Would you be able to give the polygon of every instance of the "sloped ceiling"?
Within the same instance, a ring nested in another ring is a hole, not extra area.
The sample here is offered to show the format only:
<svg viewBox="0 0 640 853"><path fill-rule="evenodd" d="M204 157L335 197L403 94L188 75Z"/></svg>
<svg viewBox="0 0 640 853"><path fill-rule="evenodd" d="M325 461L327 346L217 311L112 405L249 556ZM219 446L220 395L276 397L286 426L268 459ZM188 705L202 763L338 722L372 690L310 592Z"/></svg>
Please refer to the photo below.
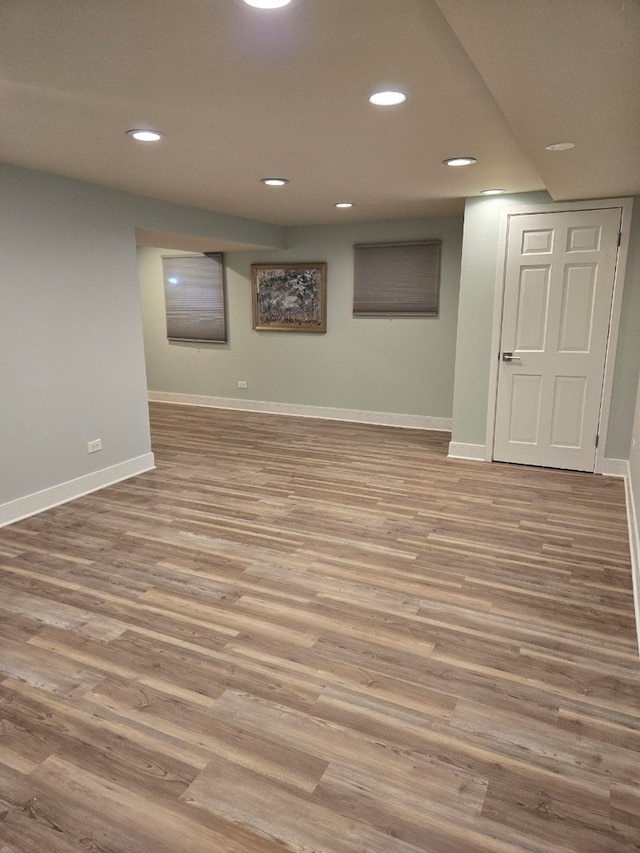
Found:
<svg viewBox="0 0 640 853"><path fill-rule="evenodd" d="M640 194L640 4L627 0L297 0L284 9L269 12L248 7L239 0L0 0L0 158L5 162L37 168L154 197L284 225L418 217L461 212L464 198L496 186L515 192L546 188L557 200ZM407 103L387 110L367 103L370 92L390 85L408 92ZM128 128L153 125L166 135L158 145L135 143L124 134ZM444 158L463 154L478 158L476 166L454 169L442 165ZM271 175L286 176L291 183L280 189L266 188L259 179ZM545 144L567 140L577 143L573 151L547 153ZM335 201L354 201L351 210L336 210Z"/></svg>

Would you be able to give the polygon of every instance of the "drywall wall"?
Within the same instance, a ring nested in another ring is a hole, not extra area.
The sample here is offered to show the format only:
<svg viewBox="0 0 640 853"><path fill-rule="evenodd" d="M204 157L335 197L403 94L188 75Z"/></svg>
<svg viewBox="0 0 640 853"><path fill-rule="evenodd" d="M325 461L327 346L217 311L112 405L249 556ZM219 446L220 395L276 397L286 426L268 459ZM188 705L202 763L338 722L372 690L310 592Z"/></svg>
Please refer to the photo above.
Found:
<svg viewBox="0 0 640 853"><path fill-rule="evenodd" d="M497 262L497 245L502 209L522 204L553 204L547 193L540 192L484 199L480 198L468 199L465 208L464 233L457 340L453 412L453 441L473 445L485 445L488 404L490 358ZM638 371L640 367L640 335L636 332L640 313L640 217L636 203L636 211L632 222L620 327L617 347L609 429L605 454L609 458L628 459Z"/></svg>
<svg viewBox="0 0 640 853"><path fill-rule="evenodd" d="M139 284L134 237L135 228L175 236L176 245L205 240L266 247L260 250L227 254L231 342L214 351L177 344L168 361L165 338L149 358L150 388L216 396L247 397L320 406L450 417L453 397L454 431L460 441L484 443L499 208L506 205L547 202L547 194L532 194L505 199L470 200L467 207L460 307L457 311L462 225L461 218L288 229L147 199L44 173L0 165L0 264L3 296L0 317L0 522L11 518L11 502L150 455ZM440 237L443 241L441 317L434 319L371 320L351 318L352 245L356 242ZM328 334L324 336L251 331L250 265L253 261L326 260L329 266ZM637 204L632 227L623 310L616 364L607 456L628 459L640 359L640 337L636 332L640 308L640 220ZM101 437L104 450L89 456L86 444ZM249 382L246 393L236 388L238 378ZM452 380L458 326L455 387ZM637 457L632 468L638 493Z"/></svg>
<svg viewBox="0 0 640 853"><path fill-rule="evenodd" d="M3 274L3 309L0 315L2 359L2 416L0 420L0 446L2 450L2 477L0 481L0 504L150 452L144 396L145 382L139 322L139 301L135 286L135 249L131 229L121 220L119 209L95 187L34 172L2 168L0 203L0 261ZM101 437L104 450L88 456L87 441Z"/></svg>
<svg viewBox="0 0 640 853"><path fill-rule="evenodd" d="M615 368L612 397L612 404L607 443L606 456L610 458L623 459L629 458L631 436L634 414L637 383L640 368L640 198L636 196L630 226L629 245L617 350L615 356Z"/></svg>
<svg viewBox="0 0 640 853"><path fill-rule="evenodd" d="M635 217L632 221L632 236L627 264L627 292L621 320L621 338L624 328L624 342L619 348L619 369L616 374L614 385L614 393L618 400L622 395L625 399L625 413L630 409L634 411L630 441L627 492L628 511L630 524L630 541L638 634L640 642L640 381L636 380L636 393L626 394L625 389L633 386L633 376L638 374L635 351L640 343L638 329L640 317L640 207L640 197L635 200Z"/></svg>
<svg viewBox="0 0 640 853"><path fill-rule="evenodd" d="M498 239L501 211L506 207L518 204L544 204L552 201L546 192L507 196L469 199L465 205L464 228L455 368L452 441L476 445L485 445L489 382L490 355L492 334Z"/></svg>
<svg viewBox="0 0 640 853"><path fill-rule="evenodd" d="M139 249L148 384L150 391L263 401L374 412L384 412L450 418L452 409L453 375L462 230L462 217L446 217L423 220L293 228L287 229L287 250L225 253L228 304L229 342L223 345L168 342L166 338L161 259L166 250ZM410 240L435 237L442 240L440 310L438 318L354 319L352 315L353 277L353 247L354 243ZM327 335L253 331L250 276L252 262L327 261ZM237 389L238 379L248 382L246 391Z"/></svg>
<svg viewBox="0 0 640 853"><path fill-rule="evenodd" d="M79 480L78 493L94 486L99 480L85 480L100 470L123 472L124 463L149 467L150 451L139 286L134 232L136 227L227 239L252 244L281 245L285 232L277 227L147 199L44 173L0 165L0 267L2 278L2 309L0 313L0 524L39 508L36 501L18 506L14 501ZM103 450L88 455L87 442L100 437ZM71 491L55 493L63 499L71 495Z"/></svg>

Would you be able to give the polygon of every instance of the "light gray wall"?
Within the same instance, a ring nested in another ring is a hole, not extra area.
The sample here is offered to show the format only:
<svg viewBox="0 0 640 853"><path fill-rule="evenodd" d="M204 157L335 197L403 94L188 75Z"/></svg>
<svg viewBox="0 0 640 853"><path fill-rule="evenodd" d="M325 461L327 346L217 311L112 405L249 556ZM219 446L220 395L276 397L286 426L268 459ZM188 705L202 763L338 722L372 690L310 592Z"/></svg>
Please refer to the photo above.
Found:
<svg viewBox="0 0 640 853"><path fill-rule="evenodd" d="M455 368L452 441L480 445L485 445L489 383L490 354L493 322L494 298L497 258L497 248L501 211L506 207L522 204L548 204L552 200L546 192L507 196L468 199L465 206L464 226Z"/></svg>
<svg viewBox="0 0 640 853"><path fill-rule="evenodd" d="M611 412L606 452L607 457L625 459L629 458L631 435L634 414L637 382L640 368L640 197L635 197L632 215L629 248L626 268L625 285L619 331L619 337L616 355Z"/></svg>
<svg viewBox="0 0 640 853"><path fill-rule="evenodd" d="M0 165L0 505L150 452L141 314L134 227L277 245L284 243L284 230L271 226L169 204L39 172ZM102 438L103 452L87 455L87 440Z"/></svg>
<svg viewBox="0 0 640 853"><path fill-rule="evenodd" d="M147 353L151 389L233 397L441 417L454 416L454 439L461 442L484 443L499 208L507 204L549 201L545 194L471 201L467 205L459 316L457 310L462 228L461 218L288 229L165 203L43 173L2 165L0 169L0 390L0 505L149 452L141 307L134 237L135 227L171 233L289 248L227 255L231 335L229 345L217 349L175 345L169 350L163 333ZM444 241L440 319L376 320L351 318L353 242L439 237ZM251 332L250 262L275 260L328 261L328 335ZM640 217L636 206L617 358L608 457L628 458L640 360ZM88 456L85 442L100 436L105 450ZM632 458L636 495L640 492L637 452ZM154 272L154 299L162 298L159 271ZM456 323L458 328L455 385L453 381ZM236 388L238 378L249 382L246 393ZM142 270L150 258L141 252Z"/></svg>
<svg viewBox="0 0 640 853"><path fill-rule="evenodd" d="M446 217L414 221L292 228L287 231L287 250L225 253L228 301L229 343L225 345L201 345L166 341L161 259L166 250L138 249L143 307L148 385L150 390L252 400L450 418L452 410L454 358L462 230L462 217ZM357 319L352 318L353 270L353 243L436 238L443 240L439 318ZM250 263L273 261L326 261L328 265L327 335L252 331ZM237 390L238 379L249 383L246 391Z"/></svg>
<svg viewBox="0 0 640 853"><path fill-rule="evenodd" d="M492 329L497 261L497 243L502 209L520 204L552 204L547 192L541 192L493 198L477 198L466 200L457 338L453 415L453 442L485 445L488 403ZM612 402L606 456L610 458L628 458L640 359L640 335L637 330L640 317L640 215L636 199L623 299L623 313L616 356Z"/></svg>

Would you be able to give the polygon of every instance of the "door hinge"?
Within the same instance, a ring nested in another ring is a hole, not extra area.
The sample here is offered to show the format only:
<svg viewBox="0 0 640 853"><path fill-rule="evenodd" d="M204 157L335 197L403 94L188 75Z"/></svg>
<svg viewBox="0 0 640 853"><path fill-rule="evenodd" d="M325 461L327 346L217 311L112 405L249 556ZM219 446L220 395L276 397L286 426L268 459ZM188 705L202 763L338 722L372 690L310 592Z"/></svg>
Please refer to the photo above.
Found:
<svg viewBox="0 0 640 853"><path fill-rule="evenodd" d="M617 246L620 247L621 243L622 233L620 230L618 237L618 239Z"/></svg>
<svg viewBox="0 0 640 853"><path fill-rule="evenodd" d="M598 448L599 440L599 434L597 434L596 437L595 441L595 445L596 449Z"/></svg>

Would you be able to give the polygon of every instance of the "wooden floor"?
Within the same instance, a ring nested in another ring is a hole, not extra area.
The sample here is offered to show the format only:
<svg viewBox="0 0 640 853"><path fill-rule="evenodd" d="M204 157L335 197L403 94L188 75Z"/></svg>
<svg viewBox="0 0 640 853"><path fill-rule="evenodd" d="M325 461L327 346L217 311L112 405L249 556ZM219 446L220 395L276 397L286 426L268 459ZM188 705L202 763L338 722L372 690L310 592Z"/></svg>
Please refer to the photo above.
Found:
<svg viewBox="0 0 640 853"><path fill-rule="evenodd" d="M156 470L0 530L0 853L202 853L500 853L510 851L605 853L640 850L640 670L635 637L623 483L597 476L446 459L448 434L153 404L152 423Z"/></svg>

